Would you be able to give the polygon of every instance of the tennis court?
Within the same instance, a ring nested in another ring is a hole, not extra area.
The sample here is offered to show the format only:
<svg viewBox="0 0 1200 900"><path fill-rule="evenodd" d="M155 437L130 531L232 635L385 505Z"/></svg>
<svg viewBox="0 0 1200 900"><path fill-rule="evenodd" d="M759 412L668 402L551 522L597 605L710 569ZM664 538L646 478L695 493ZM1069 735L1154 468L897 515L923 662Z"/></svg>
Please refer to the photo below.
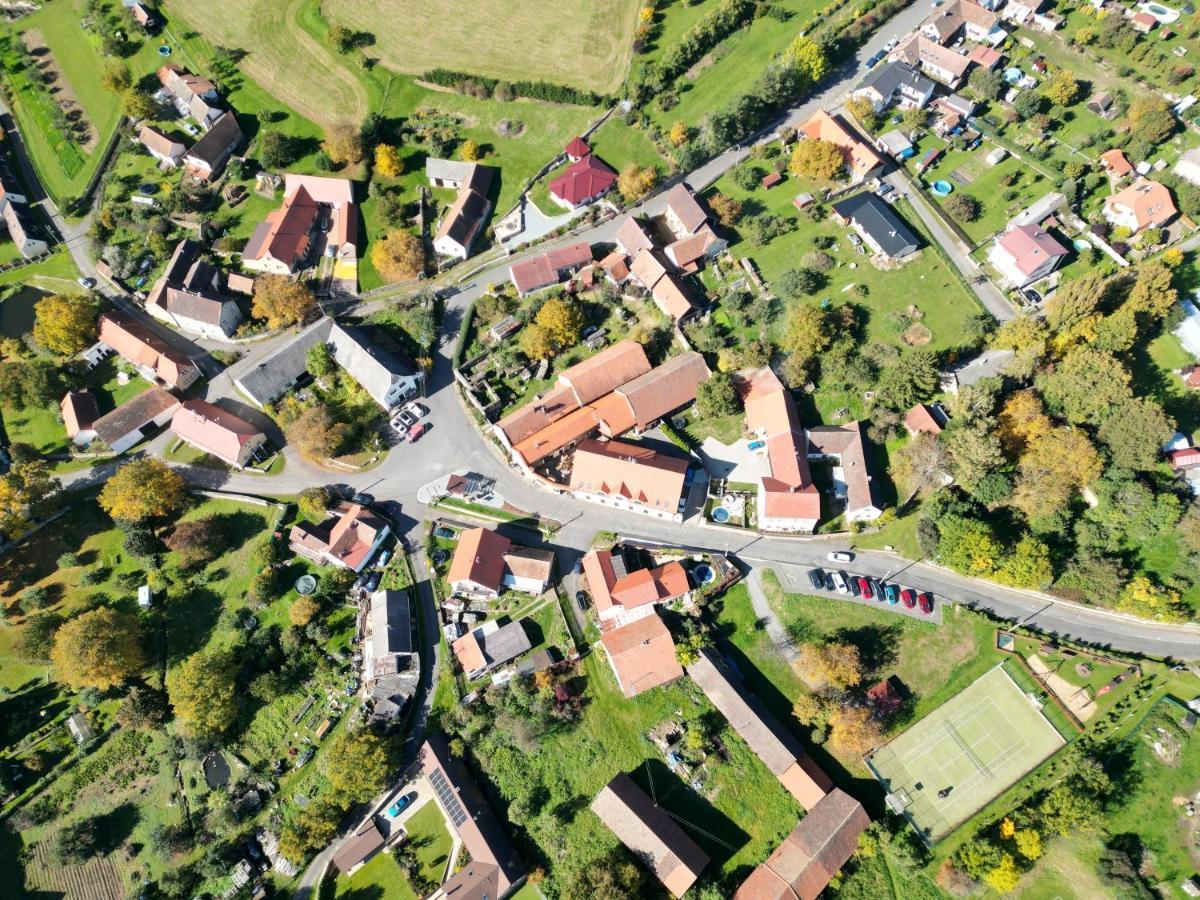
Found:
<svg viewBox="0 0 1200 900"><path fill-rule="evenodd" d="M888 794L888 807L906 816L928 844L939 841L1066 743L1061 735L999 664L943 705L866 758L867 763Z"/></svg>

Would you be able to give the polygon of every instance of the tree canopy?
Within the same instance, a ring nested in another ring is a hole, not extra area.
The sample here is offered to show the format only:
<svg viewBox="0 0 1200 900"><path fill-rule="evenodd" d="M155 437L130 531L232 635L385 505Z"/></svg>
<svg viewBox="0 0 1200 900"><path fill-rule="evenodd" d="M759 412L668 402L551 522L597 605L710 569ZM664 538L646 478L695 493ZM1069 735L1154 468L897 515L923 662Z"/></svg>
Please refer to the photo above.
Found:
<svg viewBox="0 0 1200 900"><path fill-rule="evenodd" d="M53 353L66 356L78 353L94 342L97 332L98 309L90 297L75 294L69 295L55 294L43 298L35 304L34 340L40 345Z"/></svg>
<svg viewBox="0 0 1200 900"><path fill-rule="evenodd" d="M143 660L136 618L103 606L80 615L64 624L56 633L51 655L56 680L77 689L89 687L107 689L122 682L142 668Z"/></svg>
<svg viewBox="0 0 1200 900"><path fill-rule="evenodd" d="M209 737L221 735L231 724L238 711L239 705L236 681L237 660L228 649L201 651L189 657L167 674L168 692L172 706L184 732L196 737Z"/></svg>
<svg viewBox="0 0 1200 900"><path fill-rule="evenodd" d="M135 459L121 467L105 484L99 495L100 506L115 519L128 522L136 522L168 515L181 507L184 497L184 483L180 475L159 459L152 457Z"/></svg>
<svg viewBox="0 0 1200 900"><path fill-rule="evenodd" d="M306 285L285 276L267 275L256 278L252 303L252 315L266 320L268 328L279 328L303 323L317 313L318 307L315 295Z"/></svg>

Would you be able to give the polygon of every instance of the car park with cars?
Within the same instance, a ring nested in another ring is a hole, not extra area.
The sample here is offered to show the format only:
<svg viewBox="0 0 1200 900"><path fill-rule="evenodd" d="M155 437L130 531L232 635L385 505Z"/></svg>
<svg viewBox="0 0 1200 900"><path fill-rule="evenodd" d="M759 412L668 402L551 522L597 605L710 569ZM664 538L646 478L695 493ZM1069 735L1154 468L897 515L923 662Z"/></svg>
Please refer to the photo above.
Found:
<svg viewBox="0 0 1200 900"><path fill-rule="evenodd" d="M916 604L916 594L911 588L905 588L900 591L901 599L907 609L913 609Z"/></svg>
<svg viewBox="0 0 1200 900"><path fill-rule="evenodd" d="M869 581L869 579L863 576L857 576L856 580L858 584L861 596L867 599L871 599L874 595L873 589Z"/></svg>
<svg viewBox="0 0 1200 900"><path fill-rule="evenodd" d="M825 582L824 573L820 568L808 570L808 576L812 585L815 589L823 589Z"/></svg>

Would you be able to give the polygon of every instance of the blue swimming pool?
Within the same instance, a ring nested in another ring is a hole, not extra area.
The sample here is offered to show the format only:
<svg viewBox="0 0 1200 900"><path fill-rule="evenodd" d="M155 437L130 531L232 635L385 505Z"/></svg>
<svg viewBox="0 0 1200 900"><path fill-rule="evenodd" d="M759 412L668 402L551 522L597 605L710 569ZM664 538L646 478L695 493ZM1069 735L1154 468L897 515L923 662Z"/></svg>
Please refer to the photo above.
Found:
<svg viewBox="0 0 1200 900"><path fill-rule="evenodd" d="M933 192L939 196L948 196L953 190L953 185L944 180L938 180L933 183L931 188Z"/></svg>
<svg viewBox="0 0 1200 900"><path fill-rule="evenodd" d="M712 514L713 521L719 523L727 523L730 518L730 513L725 507L720 506L713 509Z"/></svg>

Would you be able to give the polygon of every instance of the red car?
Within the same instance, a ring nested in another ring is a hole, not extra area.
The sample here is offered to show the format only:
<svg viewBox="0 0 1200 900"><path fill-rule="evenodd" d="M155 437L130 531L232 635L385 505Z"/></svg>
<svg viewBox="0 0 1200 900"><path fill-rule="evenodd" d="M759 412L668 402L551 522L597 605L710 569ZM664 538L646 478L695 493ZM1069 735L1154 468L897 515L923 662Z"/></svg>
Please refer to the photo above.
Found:
<svg viewBox="0 0 1200 900"><path fill-rule="evenodd" d="M919 601L921 612L926 615L932 615L934 608L934 598L929 592L922 592L919 597Z"/></svg>
<svg viewBox="0 0 1200 900"><path fill-rule="evenodd" d="M916 595L914 591L906 588L902 590L900 595L905 607L912 610L916 605Z"/></svg>
<svg viewBox="0 0 1200 900"><path fill-rule="evenodd" d="M426 423L418 423L409 430L408 439L411 442L416 442L424 433L427 429Z"/></svg>
<svg viewBox="0 0 1200 900"><path fill-rule="evenodd" d="M865 599L870 599L873 597L873 593L871 585L867 578L861 576L857 576L856 580L860 589L861 597Z"/></svg>

